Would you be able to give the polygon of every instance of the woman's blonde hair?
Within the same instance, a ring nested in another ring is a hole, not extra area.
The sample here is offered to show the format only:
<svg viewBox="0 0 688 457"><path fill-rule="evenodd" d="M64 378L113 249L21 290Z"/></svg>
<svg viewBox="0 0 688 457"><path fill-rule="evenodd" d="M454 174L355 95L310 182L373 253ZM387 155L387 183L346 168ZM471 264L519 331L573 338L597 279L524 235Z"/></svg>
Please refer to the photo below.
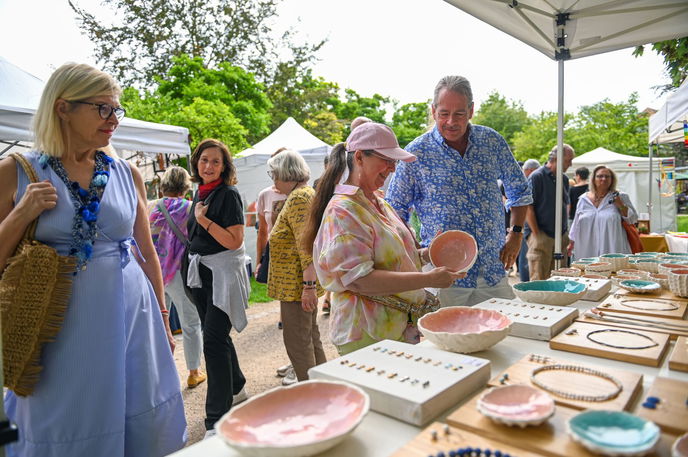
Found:
<svg viewBox="0 0 688 457"><path fill-rule="evenodd" d="M33 127L35 138L35 148L49 156L60 157L65 153L66 144L61 125L61 120L56 111L55 103L60 99L69 101L80 101L97 96L120 96L121 88L111 76L95 68L85 64L67 63L58 68L50 77L43 91L38 108L33 120Z"/></svg>
<svg viewBox="0 0 688 457"><path fill-rule="evenodd" d="M163 194L176 195L182 195L187 193L192 187L190 174L183 168L178 166L171 166L166 170L161 179L160 187Z"/></svg>

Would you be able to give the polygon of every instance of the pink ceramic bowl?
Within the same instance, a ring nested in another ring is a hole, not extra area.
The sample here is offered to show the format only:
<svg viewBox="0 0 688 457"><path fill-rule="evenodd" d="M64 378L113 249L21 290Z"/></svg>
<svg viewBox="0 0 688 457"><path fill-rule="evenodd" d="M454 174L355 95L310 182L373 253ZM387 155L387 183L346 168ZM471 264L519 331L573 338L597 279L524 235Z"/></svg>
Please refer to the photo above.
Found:
<svg viewBox="0 0 688 457"><path fill-rule="evenodd" d="M439 347L449 351L461 353L470 353L484 350L494 345L506 337L510 329L512 322L507 316L496 311L459 306L442 308L437 311L425 315L417 322L421 332L427 339Z"/></svg>
<svg viewBox="0 0 688 457"><path fill-rule="evenodd" d="M228 445L243 454L259 457L287 457L308 456L320 453L336 445L355 429L368 412L370 403L368 395L361 389L348 383L329 381L312 380L298 383L288 387L279 387L252 398L224 415L215 425L218 436Z"/></svg>
<svg viewBox="0 0 688 457"><path fill-rule="evenodd" d="M672 451L671 457L688 457L688 432L675 440L674 444L672 446L671 453Z"/></svg>
<svg viewBox="0 0 688 457"><path fill-rule="evenodd" d="M451 230L442 233L433 239L429 247L429 255L432 263L437 267L444 266L454 271L465 272L471 268L477 259L478 249L476 241L473 236L466 232L458 230Z"/></svg>
<svg viewBox="0 0 688 457"><path fill-rule="evenodd" d="M505 425L522 427L540 425L549 419L555 413L555 403L551 396L539 389L523 384L513 384L488 390L478 399L477 408L479 412L494 421Z"/></svg>

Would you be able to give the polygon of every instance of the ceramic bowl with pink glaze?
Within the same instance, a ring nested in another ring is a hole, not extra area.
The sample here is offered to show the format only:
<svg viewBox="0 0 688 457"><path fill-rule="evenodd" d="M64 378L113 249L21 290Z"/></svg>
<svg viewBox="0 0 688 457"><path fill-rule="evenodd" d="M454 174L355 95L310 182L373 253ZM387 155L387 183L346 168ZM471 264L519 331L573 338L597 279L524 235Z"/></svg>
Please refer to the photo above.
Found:
<svg viewBox="0 0 688 457"><path fill-rule="evenodd" d="M577 277L581 276L581 272L583 271L577 268L560 268L551 271L551 276L560 276L573 277Z"/></svg>
<svg viewBox="0 0 688 457"><path fill-rule="evenodd" d="M510 426L517 426L522 427L540 425L549 419L555 412L555 403L551 396L539 389L523 384L514 384L494 388L487 391L478 399L477 408L479 412L494 421Z"/></svg>
<svg viewBox="0 0 688 457"><path fill-rule="evenodd" d="M506 337L509 332L512 322L508 317L496 311L476 308L454 306L442 308L437 311L424 315L418 322L418 326L422 334L430 341L442 349L459 353L470 353L488 349Z"/></svg>
<svg viewBox="0 0 688 457"><path fill-rule="evenodd" d="M471 268L477 259L478 249L476 241L473 236L466 232L458 230L451 230L442 233L433 239L429 247L429 254L432 264L438 267L444 266L454 271L465 272Z"/></svg>
<svg viewBox="0 0 688 457"><path fill-rule="evenodd" d="M338 444L358 426L368 412L370 403L369 397L362 389L347 383L331 381L312 380L302 382L286 387L279 387L253 397L224 415L215 425L218 436L228 445L243 454L258 457L288 457L309 456L320 453Z"/></svg>
<svg viewBox="0 0 688 457"><path fill-rule="evenodd" d="M688 457L688 432L675 440L672 446L671 453L671 457Z"/></svg>

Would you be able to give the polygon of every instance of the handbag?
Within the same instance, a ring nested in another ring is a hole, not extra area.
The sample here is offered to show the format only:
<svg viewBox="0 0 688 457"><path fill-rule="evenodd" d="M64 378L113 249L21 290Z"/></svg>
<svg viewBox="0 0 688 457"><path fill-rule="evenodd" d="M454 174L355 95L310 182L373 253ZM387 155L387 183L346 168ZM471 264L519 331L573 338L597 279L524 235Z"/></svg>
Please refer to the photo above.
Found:
<svg viewBox="0 0 688 457"><path fill-rule="evenodd" d="M255 278L257 283L267 284L268 280L269 264L270 258L269 245L269 241L263 250L261 255L260 264Z"/></svg>
<svg viewBox="0 0 688 457"><path fill-rule="evenodd" d="M622 218L621 222L626 234L631 250L633 254L644 251L639 232L635 226L626 221Z"/></svg>
<svg viewBox="0 0 688 457"><path fill-rule="evenodd" d="M4 377L4 386L12 390L19 396L27 396L32 393L42 370L40 362L41 352L45 343L53 341L60 330L70 298L73 274L76 268L76 257L59 255L55 249L34 239L38 218L30 223L12 255L8 260L0 280L0 307L2 327L2 342ZM10 154L22 167L32 183L38 182L38 178L31 164L20 154Z"/></svg>

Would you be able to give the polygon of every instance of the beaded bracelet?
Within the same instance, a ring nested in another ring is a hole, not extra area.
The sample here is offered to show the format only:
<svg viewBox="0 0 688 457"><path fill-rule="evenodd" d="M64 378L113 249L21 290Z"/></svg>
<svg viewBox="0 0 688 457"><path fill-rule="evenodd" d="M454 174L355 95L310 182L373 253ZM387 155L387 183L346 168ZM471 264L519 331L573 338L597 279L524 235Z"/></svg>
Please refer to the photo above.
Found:
<svg viewBox="0 0 688 457"><path fill-rule="evenodd" d="M498 450L494 450L469 447L462 448L458 448L447 452L441 451L436 454L430 454L429 457L479 457L483 456L488 457L511 457L511 455L505 452Z"/></svg>
<svg viewBox="0 0 688 457"><path fill-rule="evenodd" d="M162 315L169 315L169 310L165 309L160 311Z"/></svg>
<svg viewBox="0 0 688 457"><path fill-rule="evenodd" d="M581 366L560 364L548 365L535 368L532 372L530 378L531 382L538 387L548 392L560 397L572 400L592 402L603 402L617 397L621 392L623 388L623 384L614 377L601 371ZM546 385L536 378L537 374L544 371L554 371L556 370L569 371L582 373L602 378L607 380L614 384L616 388L613 392L607 394L597 395L585 395L562 391Z"/></svg>

